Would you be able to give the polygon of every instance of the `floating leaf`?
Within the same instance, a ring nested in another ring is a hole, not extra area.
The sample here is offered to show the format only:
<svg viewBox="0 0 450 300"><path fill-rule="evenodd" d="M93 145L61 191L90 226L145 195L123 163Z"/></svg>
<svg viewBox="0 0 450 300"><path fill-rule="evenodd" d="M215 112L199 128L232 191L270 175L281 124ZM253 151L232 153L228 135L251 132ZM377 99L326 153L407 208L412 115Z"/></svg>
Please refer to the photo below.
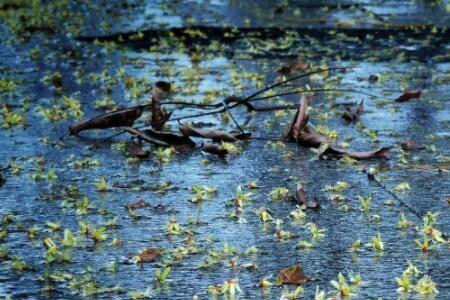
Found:
<svg viewBox="0 0 450 300"><path fill-rule="evenodd" d="M330 140L326 137L317 133L302 133L297 140L298 144L307 147L319 148L322 144L326 144L330 142Z"/></svg>
<svg viewBox="0 0 450 300"><path fill-rule="evenodd" d="M301 266L299 265L295 265L280 271L280 272L277 278L277 283L278 285L285 284L292 284L299 285L304 283L310 280L310 278L306 277Z"/></svg>
<svg viewBox="0 0 450 300"><path fill-rule="evenodd" d="M256 211L256 213L260 218L262 222L269 222L273 221L273 217L270 215L270 211L266 208L263 207Z"/></svg>
<svg viewBox="0 0 450 300"><path fill-rule="evenodd" d="M101 192L105 192L109 189L108 188L107 182L105 177L101 177L99 182L95 183L96 189Z"/></svg>
<svg viewBox="0 0 450 300"><path fill-rule="evenodd" d="M407 182L403 182L397 185L393 188L396 191L407 191L411 189L408 183Z"/></svg>
<svg viewBox="0 0 450 300"><path fill-rule="evenodd" d="M58 250L55 246L53 246L49 248L45 254L45 260L47 263L58 262L71 262L71 260L70 256L67 255Z"/></svg>
<svg viewBox="0 0 450 300"><path fill-rule="evenodd" d="M158 248L148 248L138 253L133 259L136 263L152 261L156 260L161 254L161 250Z"/></svg>
<svg viewBox="0 0 450 300"><path fill-rule="evenodd" d="M381 238L381 234L379 232L376 236L372 237L372 242L370 243L365 244L365 246L370 248L375 251L384 251L384 244Z"/></svg>
<svg viewBox="0 0 450 300"><path fill-rule="evenodd" d="M179 145L192 147L196 145L195 144L188 136L180 134L174 134L176 133L158 131L151 129L146 129L141 132L145 133L148 136L160 141L162 141L170 145L175 145L175 146Z"/></svg>
<svg viewBox="0 0 450 300"><path fill-rule="evenodd" d="M126 205L127 208L134 209L149 207L151 205L149 204L144 200L142 199L139 200L133 203Z"/></svg>
<svg viewBox="0 0 450 300"><path fill-rule="evenodd" d="M420 150L425 149L425 147L421 145L416 144L415 141L409 139L401 143L401 146L403 150L408 151Z"/></svg>
<svg viewBox="0 0 450 300"><path fill-rule="evenodd" d="M95 243L103 241L107 239L107 235L104 233L106 229L107 228L103 226L97 229L93 226L90 226L89 229L92 235L91 238Z"/></svg>
<svg viewBox="0 0 450 300"><path fill-rule="evenodd" d="M269 194L272 200L285 200L289 198L289 190L285 187L276 187Z"/></svg>
<svg viewBox="0 0 450 300"><path fill-rule="evenodd" d="M198 129L185 125L180 125L180 127L179 128L183 135L197 137L206 138L213 139L211 140L218 142L216 141L234 142L238 141L238 137L242 137L241 136L233 134L218 130L214 130L208 131L209 130Z"/></svg>
<svg viewBox="0 0 450 300"><path fill-rule="evenodd" d="M140 105L131 107L118 110L113 112L102 114L91 119L80 122L70 126L69 129L71 135L76 135L80 132L85 130L96 129L104 129L108 128L119 127L132 126L135 120L139 118L142 115L144 107Z"/></svg>
<svg viewBox="0 0 450 300"><path fill-rule="evenodd" d="M350 298L353 295L351 287L347 284L345 277L340 273L338 275L338 281L332 280L329 282L335 287L336 291L336 296L339 296L337 297L346 299Z"/></svg>
<svg viewBox="0 0 450 300"><path fill-rule="evenodd" d="M284 139L297 142L299 145L318 148L321 144L330 142L328 138L320 134L312 127L307 125L308 120L307 107L310 100L307 96L303 96L300 101L299 107L297 111L293 121L288 131L284 135Z"/></svg>
<svg viewBox="0 0 450 300"><path fill-rule="evenodd" d="M294 60L280 67L277 71L278 72L284 74L289 74L292 72L303 72L307 70L309 65L303 61L299 60Z"/></svg>
<svg viewBox="0 0 450 300"><path fill-rule="evenodd" d="M308 208L316 209L320 207L320 205L316 202L312 200L308 200L307 194L306 193L303 187L300 183L298 183L296 188L296 192L294 196L295 200L297 201L299 205L304 205Z"/></svg>
<svg viewBox="0 0 450 300"><path fill-rule="evenodd" d="M361 101L360 104L352 108L346 108L346 110L341 117L348 121L353 122L355 122L363 112L364 110L363 101Z"/></svg>
<svg viewBox="0 0 450 300"><path fill-rule="evenodd" d="M128 142L127 145L127 152L132 156L140 158L147 158L149 155L149 151L143 149L139 144L131 142Z"/></svg>
<svg viewBox="0 0 450 300"><path fill-rule="evenodd" d="M71 229L65 229L64 236L64 237L61 244L62 244L63 247L73 247L77 245L77 241L70 230Z"/></svg>
<svg viewBox="0 0 450 300"><path fill-rule="evenodd" d="M429 275L424 275L417 283L415 287L415 290L418 294L423 295L430 295L437 294L438 292L436 288L436 283L434 282L433 281Z"/></svg>
<svg viewBox="0 0 450 300"><path fill-rule="evenodd" d="M383 159L389 159L389 151L392 147L383 147L379 149L374 151L358 152L349 152L342 150L333 148L326 144L324 144L319 151L321 157L326 156L330 157L341 158L345 156L358 160Z"/></svg>
<svg viewBox="0 0 450 300"><path fill-rule="evenodd" d="M157 269L155 272L155 276L158 281L160 282L164 282L169 274L171 270L171 268L169 267L165 267L161 272L161 269Z"/></svg>
<svg viewBox="0 0 450 300"><path fill-rule="evenodd" d="M12 270L21 272L24 271L29 270L30 268L22 258L16 255L15 254L12 258L11 263L11 268Z"/></svg>
<svg viewBox="0 0 450 300"><path fill-rule="evenodd" d="M412 99L415 99L420 97L421 93L418 89L417 91L412 91L406 92L400 96L394 101L398 102L406 102Z"/></svg>

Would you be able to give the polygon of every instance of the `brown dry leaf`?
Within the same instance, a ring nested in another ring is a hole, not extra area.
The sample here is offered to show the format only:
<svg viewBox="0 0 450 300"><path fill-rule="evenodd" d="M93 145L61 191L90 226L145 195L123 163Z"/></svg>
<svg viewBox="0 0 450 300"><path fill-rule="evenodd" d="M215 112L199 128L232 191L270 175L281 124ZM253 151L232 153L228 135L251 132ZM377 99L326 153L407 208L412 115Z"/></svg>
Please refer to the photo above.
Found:
<svg viewBox="0 0 450 300"><path fill-rule="evenodd" d="M363 112L364 111L363 102L362 100L360 103L360 104L352 108L346 108L346 110L341 117L348 121L353 122L355 122Z"/></svg>
<svg viewBox="0 0 450 300"><path fill-rule="evenodd" d="M295 200L297 201L299 205L304 205L308 208L310 208L314 209L319 208L319 204L317 202L310 200L308 200L308 197L303 187L300 183L298 183L296 188L296 192L294 196Z"/></svg>
<svg viewBox="0 0 450 300"><path fill-rule="evenodd" d="M70 135L76 135L80 132L85 130L94 129L102 129L116 127L132 126L135 120L139 118L142 114L143 110L143 106L142 105L121 109L113 112L102 114L91 119L80 122L73 125L69 126Z"/></svg>
<svg viewBox="0 0 450 300"><path fill-rule="evenodd" d="M135 258L136 262L144 262L153 261L157 259L160 255L161 254L161 250L158 248L147 248L139 253Z"/></svg>
<svg viewBox="0 0 450 300"><path fill-rule="evenodd" d="M320 148L320 157L326 156L330 157L341 158L344 156L347 156L354 159L359 160L382 159L389 159L389 156L391 147L383 147L378 150L374 151L360 152L347 152L343 150L333 148L328 145L324 145L322 150Z"/></svg>
<svg viewBox="0 0 450 300"><path fill-rule="evenodd" d="M247 140L251 137L252 133L248 132L242 133L236 130L233 130L229 133L231 134L236 138L239 140Z"/></svg>
<svg viewBox="0 0 450 300"><path fill-rule="evenodd" d="M299 265L295 265L280 271L280 272L276 280L278 285L285 284L292 284L299 285L304 283L310 280L310 278L306 277L301 266Z"/></svg>
<svg viewBox="0 0 450 300"><path fill-rule="evenodd" d="M189 136L177 134L170 132L166 132L158 131L151 129L147 129L142 131L143 132L147 135L161 141L163 141L170 145L179 145L193 147L195 146L195 144L189 137Z"/></svg>
<svg viewBox="0 0 450 300"><path fill-rule="evenodd" d="M125 207L132 209L136 209L148 207L151 206L145 200L141 199L133 203L125 205L127 206Z"/></svg>
<svg viewBox="0 0 450 300"><path fill-rule="evenodd" d="M419 98L421 94L421 91L417 90L418 91L412 91L406 92L400 96L394 101L398 102L406 102L412 99Z"/></svg>
<svg viewBox="0 0 450 300"><path fill-rule="evenodd" d="M218 144L214 143L203 143L202 146L202 151L213 154L221 156L225 156L229 152Z"/></svg>
<svg viewBox="0 0 450 300"><path fill-rule="evenodd" d="M291 140L298 141L299 138L303 129L306 125L308 121L307 107L308 105L308 97L306 96L302 96L300 100L299 107L294 117L294 119L288 131L285 133L284 138L288 140Z"/></svg>
<svg viewBox="0 0 450 300"><path fill-rule="evenodd" d="M408 151L420 150L425 149L425 147L421 145L416 144L413 140L412 140L409 139L403 142L402 142L401 146L403 150Z"/></svg>
<svg viewBox="0 0 450 300"><path fill-rule="evenodd" d="M303 72L307 70L309 65L303 61L299 60L294 60L280 67L277 71L278 72L284 74L290 74L290 73L298 71L299 72Z"/></svg>
<svg viewBox="0 0 450 300"><path fill-rule="evenodd" d="M331 141L326 137L317 133L309 133L303 132L299 137L297 141L299 145L305 146L306 147L310 147L317 148L321 146L323 144L329 143Z"/></svg>
<svg viewBox="0 0 450 300"><path fill-rule="evenodd" d="M162 81L157 81L159 82L154 83L152 87L152 114L151 125L155 130L159 131L163 128L165 123L170 116L165 109L161 108L160 101L164 93L169 93L171 89L170 83Z"/></svg>
<svg viewBox="0 0 450 300"><path fill-rule="evenodd" d="M149 152L148 151L143 149L140 145L132 142L128 142L127 145L127 152L132 156L134 156L140 158L146 158L149 156Z"/></svg>
<svg viewBox="0 0 450 300"><path fill-rule="evenodd" d="M239 136L240 137L245 138L246 136L237 135L218 130L208 130L198 129L182 124L179 128L182 134L189 137L190 136L196 137L207 138L211 139L214 141L237 142Z"/></svg>
<svg viewBox="0 0 450 300"><path fill-rule="evenodd" d="M312 98L309 96L302 96L299 106L293 121L288 131L284 135L284 139L290 141L294 141L303 146L310 147L319 147L321 144L330 142L328 138L317 133L312 127L307 125L308 119L308 112L307 114L308 103Z"/></svg>

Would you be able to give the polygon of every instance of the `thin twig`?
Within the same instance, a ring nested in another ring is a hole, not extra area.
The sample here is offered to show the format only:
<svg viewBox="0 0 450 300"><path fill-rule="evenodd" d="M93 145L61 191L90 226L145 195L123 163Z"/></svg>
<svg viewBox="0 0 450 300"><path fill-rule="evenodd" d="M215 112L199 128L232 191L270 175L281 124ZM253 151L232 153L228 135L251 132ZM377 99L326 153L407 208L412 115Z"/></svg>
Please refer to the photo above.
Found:
<svg viewBox="0 0 450 300"><path fill-rule="evenodd" d="M365 92L353 89L312 89L310 90L306 90L294 91L282 93L260 97L254 98L247 101L257 101L264 100L272 98L292 95L305 93L322 92L349 92L368 96L385 100L389 100L393 101L396 100L386 97L380 96ZM195 107L199 109L208 109L217 108L222 106L222 102L217 103L213 104L207 104L186 102L180 101L169 101L165 102L161 102L161 105L178 105L191 107ZM235 103L228 107L232 108L243 103L238 100L236 101L230 101L230 103ZM300 87L297 85L282 85L282 87L286 87L291 86ZM253 106L251 106L250 110L255 110ZM148 106L147 104L143 106Z"/></svg>
<svg viewBox="0 0 450 300"><path fill-rule="evenodd" d="M368 170L363 170L363 172L367 174L368 178L373 181L381 188L386 192L392 196L392 197L398 201L411 212L420 219L424 218L423 217L420 213L413 208L407 203L404 201L393 192L389 189L384 186L377 178L376 175L371 174L366 171Z"/></svg>
<svg viewBox="0 0 450 300"><path fill-rule="evenodd" d="M241 133L245 135L245 131L243 130L239 124L231 113L229 109L227 104L226 104L224 100L222 103L226 111L237 127Z"/></svg>
<svg viewBox="0 0 450 300"><path fill-rule="evenodd" d="M249 140L259 140L264 141L281 142L286 143L286 141L284 141L281 139L274 138L262 137L250 137ZM289 141L288 143L290 143Z"/></svg>
<svg viewBox="0 0 450 300"><path fill-rule="evenodd" d="M298 105L289 104L287 105L277 105L269 106L255 107L254 106L253 111L271 111L276 110L293 109L298 109Z"/></svg>
<svg viewBox="0 0 450 300"><path fill-rule="evenodd" d="M310 90L307 90L295 91L266 96L262 97L254 98L248 101L258 101L272 98L297 94L312 92L350 92L358 94L360 94L376 98L395 101L395 99L393 99L376 95L352 89L314 89Z"/></svg>
<svg viewBox="0 0 450 300"><path fill-rule="evenodd" d="M437 166L421 165L414 165L404 166L399 165L395 166L389 166L378 169L378 171L382 171L401 170L423 170L432 171L445 172L449 172L450 168L450 165Z"/></svg>
<svg viewBox="0 0 450 300"><path fill-rule="evenodd" d="M167 102L162 102L159 104L164 105L178 105L190 107L205 108L215 108L220 107L220 104L222 103L212 104L208 104L196 103L180 101L165 101Z"/></svg>
<svg viewBox="0 0 450 300"><path fill-rule="evenodd" d="M351 69L354 67L337 67L335 68L323 69L309 72L292 77L277 83L273 84L250 95L244 98L238 97L229 97L223 101L227 104L232 103L228 108L233 108L239 105L246 105L247 107L249 101L266 99L278 96L276 95L263 97L252 99L256 96L269 90L287 83L297 79L320 73L329 71L338 70L344 70ZM201 108L217 108L223 106L223 103L221 102L214 104L196 104L187 102L175 101L169 101L167 102L163 102L160 104L176 104L189 106L193 106ZM309 91L302 91L290 92L293 94L309 92L313 92L317 90L311 90ZM206 115L223 112L223 109L215 112L208 112ZM358 92L353 90L340 90L344 92L349 91ZM202 114L198 115L194 115L193 117L199 116L203 116L206 114ZM319 91L328 91L325 89L320 89ZM152 105L151 104L147 104L144 107ZM186 118L191 118L191 116L187 116ZM372 95L371 96L377 97L379 96ZM250 106L250 110L253 108ZM176 118L171 120L177 120Z"/></svg>
<svg viewBox="0 0 450 300"><path fill-rule="evenodd" d="M250 99L254 98L254 97L276 87L300 78L306 77L312 75L335 70L343 70L352 69L355 67L338 67L334 68L322 69L318 70L309 72L289 78L287 79L271 85L252 94L243 99L242 102L248 101Z"/></svg>

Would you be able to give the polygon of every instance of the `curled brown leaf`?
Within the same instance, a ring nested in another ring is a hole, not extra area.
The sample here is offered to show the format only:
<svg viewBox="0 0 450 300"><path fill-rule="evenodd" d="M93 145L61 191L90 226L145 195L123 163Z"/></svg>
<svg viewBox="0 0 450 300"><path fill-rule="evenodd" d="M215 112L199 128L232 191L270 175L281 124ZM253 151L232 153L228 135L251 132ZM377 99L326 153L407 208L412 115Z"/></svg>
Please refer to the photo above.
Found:
<svg viewBox="0 0 450 300"><path fill-rule="evenodd" d="M359 160L382 159L389 159L389 156L391 147L383 147L379 149L374 151L358 152L349 152L331 147L329 145L325 144L321 150L320 148L320 157L328 156L329 157L342 158L343 156L347 156L353 159Z"/></svg>
<svg viewBox="0 0 450 300"><path fill-rule="evenodd" d="M147 248L142 251L135 256L135 261L139 263L142 262L154 261L155 260L160 256L161 252L162 251L158 248Z"/></svg>
<svg viewBox="0 0 450 300"><path fill-rule="evenodd" d="M364 110L363 101L361 101L360 104L352 108L346 108L346 110L341 117L348 121L353 122L355 122L363 112Z"/></svg>
<svg viewBox="0 0 450 300"><path fill-rule="evenodd" d="M140 158L145 158L149 156L149 152L141 147L139 144L132 142L128 142L127 145L127 152L132 156L134 156Z"/></svg>
<svg viewBox="0 0 450 300"><path fill-rule="evenodd" d="M307 147L319 148L322 144L328 143L331 141L326 137L317 133L308 133L304 132L298 137L297 142L298 144Z"/></svg>
<svg viewBox="0 0 450 300"><path fill-rule="evenodd" d="M202 151L220 156L225 156L229 152L220 145L215 143L203 143L202 146Z"/></svg>
<svg viewBox="0 0 450 300"><path fill-rule="evenodd" d="M139 106L130 107L122 109L112 112L102 114L91 119L79 122L70 126L69 129L71 135L76 135L80 132L85 130L94 129L103 129L108 128L119 127L132 126L135 120L139 118L142 114L143 110L143 106L139 105Z"/></svg>
<svg viewBox="0 0 450 300"><path fill-rule="evenodd" d="M244 135L233 134L218 130L207 130L194 128L183 124L181 125L180 125L179 129L183 135L190 137L190 136L195 137L208 138L213 140L214 141L236 142L239 138L243 139L247 137L248 136Z"/></svg>
<svg viewBox="0 0 450 300"><path fill-rule="evenodd" d="M284 134L284 139L289 140L298 141L299 137L302 133L303 128L305 127L308 121L307 109L308 105L308 100L307 96L302 96L300 100L299 107L296 112L294 119L288 131Z"/></svg>
<svg viewBox="0 0 450 300"><path fill-rule="evenodd" d="M395 100L397 102L406 102L412 99L415 99L420 97L421 95L421 91L417 90L418 91L409 91L404 93Z"/></svg>
<svg viewBox="0 0 450 300"><path fill-rule="evenodd" d="M293 133L293 138L297 140L301 134L301 132L306 125L308 121L307 109L308 105L308 100L306 96L302 96L298 113L298 117L296 120L294 124Z"/></svg>
<svg viewBox="0 0 450 300"><path fill-rule="evenodd" d="M317 148L324 143L329 143L329 139L315 131L313 127L307 125L308 121L308 111L307 113L308 104L312 97L302 96L300 100L299 108L298 108L293 121L290 126L288 131L284 135L284 139L290 141L294 141L303 146L309 147L313 147Z"/></svg>
<svg viewBox="0 0 450 300"><path fill-rule="evenodd" d="M303 284L310 280L310 278L306 276L305 275L303 270L301 266L299 265L296 265L292 266L282 270L279 274L277 278L277 284L281 285L282 284L291 284L298 285Z"/></svg>
<svg viewBox="0 0 450 300"><path fill-rule="evenodd" d="M304 205L308 208L310 208L314 209L319 208L319 204L316 202L308 199L306 192L303 187L300 183L298 183L296 188L296 192L294 196L294 198L298 203L300 205Z"/></svg>
<svg viewBox="0 0 450 300"><path fill-rule="evenodd" d="M148 135L146 136L152 137L157 140L166 142L167 144L177 146L179 145L193 147L195 146L195 144L188 136L181 134L177 134L170 132L157 131L153 129L146 129L141 131Z"/></svg>

